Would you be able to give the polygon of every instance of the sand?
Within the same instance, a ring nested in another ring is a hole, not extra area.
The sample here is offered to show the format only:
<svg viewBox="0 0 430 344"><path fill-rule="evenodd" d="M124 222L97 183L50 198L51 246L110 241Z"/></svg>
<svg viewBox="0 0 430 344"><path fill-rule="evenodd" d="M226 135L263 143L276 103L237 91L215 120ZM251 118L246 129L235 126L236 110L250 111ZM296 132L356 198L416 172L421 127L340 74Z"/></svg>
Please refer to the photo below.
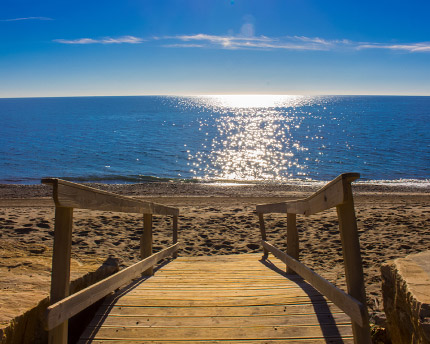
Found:
<svg viewBox="0 0 430 344"><path fill-rule="evenodd" d="M104 189L179 208L179 239L181 243L180 256L216 255L261 252L258 220L254 205L303 198L315 191L315 187L279 185L219 185L164 183L130 185L91 185ZM2 296L0 303L0 325L4 326L13 318L49 294L50 262L54 224L54 210L49 187L40 185L0 185L0 285ZM380 266L385 261L430 249L430 189L397 187L355 185L353 189L362 253L368 304L372 319L383 311L381 292ZM109 257L119 258L122 268L139 259L139 241L143 225L142 216L129 214L75 210L72 255L75 265L104 260ZM301 252L301 260L314 270L340 287L345 288L342 254L335 210L308 217L298 217ZM268 240L281 249L286 249L286 217L282 215L267 215ZM164 248L172 242L171 219L155 215L154 220L154 252Z"/></svg>

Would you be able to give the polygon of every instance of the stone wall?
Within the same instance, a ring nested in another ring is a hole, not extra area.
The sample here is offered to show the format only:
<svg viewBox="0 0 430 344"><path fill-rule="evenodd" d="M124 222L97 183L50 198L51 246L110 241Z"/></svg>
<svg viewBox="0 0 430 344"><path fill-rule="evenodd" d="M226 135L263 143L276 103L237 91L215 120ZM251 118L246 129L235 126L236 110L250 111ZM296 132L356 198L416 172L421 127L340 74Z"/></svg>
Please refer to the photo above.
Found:
<svg viewBox="0 0 430 344"><path fill-rule="evenodd" d="M430 251L426 251L421 253L408 255L407 257L396 259L385 264L381 267L382 279L382 288L384 307L387 320L387 329L393 344L418 343L430 343Z"/></svg>

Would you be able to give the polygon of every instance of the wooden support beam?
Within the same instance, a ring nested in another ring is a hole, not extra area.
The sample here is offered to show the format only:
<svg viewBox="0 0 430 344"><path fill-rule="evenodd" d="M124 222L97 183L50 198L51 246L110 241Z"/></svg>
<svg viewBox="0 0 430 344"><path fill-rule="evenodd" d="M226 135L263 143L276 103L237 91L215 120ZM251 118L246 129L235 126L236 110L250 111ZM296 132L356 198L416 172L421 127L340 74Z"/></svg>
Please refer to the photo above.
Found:
<svg viewBox="0 0 430 344"><path fill-rule="evenodd" d="M142 234L140 246L141 252L141 259L144 259L152 255L153 251L152 250L153 243L152 222L152 214L144 214L144 229ZM151 267L144 271L142 275L149 276L153 275L153 268Z"/></svg>
<svg viewBox="0 0 430 344"><path fill-rule="evenodd" d="M352 323L355 343L358 344L365 343L363 344L371 343L369 320L366 304L366 295L365 291L363 271L358 233L351 187L350 183L345 185L346 202L337 207L344 262L347 287L348 294L361 302L364 306L364 317L363 321L364 325L360 325L355 322Z"/></svg>
<svg viewBox="0 0 430 344"><path fill-rule="evenodd" d="M173 244L176 244L178 241L178 216L176 215L174 216L173 217ZM177 258L177 252L175 252L173 256L173 258Z"/></svg>
<svg viewBox="0 0 430 344"><path fill-rule="evenodd" d="M299 259L299 239L298 232L296 224L296 214L292 214L290 213L288 214L287 215L287 254L292 257L298 261ZM290 274L295 274L295 271L289 266L287 266L287 273Z"/></svg>
<svg viewBox="0 0 430 344"><path fill-rule="evenodd" d="M65 298L69 295L70 279L70 268L71 248L72 238L73 216L73 208L56 207L55 212L54 244L53 248L52 269L51 280L50 303L53 304ZM68 320L57 324L59 325L49 331L48 338L49 344L66 344L68 335Z"/></svg>
<svg viewBox="0 0 430 344"><path fill-rule="evenodd" d="M258 213L259 219L259 224L262 240L265 241L267 240L266 231L265 227L264 218L262 213ZM268 254L268 253L267 249L263 246L263 258L267 258Z"/></svg>

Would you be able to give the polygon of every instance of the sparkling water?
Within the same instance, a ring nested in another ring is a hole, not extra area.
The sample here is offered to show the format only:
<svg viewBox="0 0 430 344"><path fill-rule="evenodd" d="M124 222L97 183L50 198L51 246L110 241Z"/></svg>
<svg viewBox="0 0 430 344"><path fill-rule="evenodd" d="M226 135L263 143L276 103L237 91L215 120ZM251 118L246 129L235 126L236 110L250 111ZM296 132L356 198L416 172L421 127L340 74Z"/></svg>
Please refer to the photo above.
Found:
<svg viewBox="0 0 430 344"><path fill-rule="evenodd" d="M295 183L327 181L344 172L359 172L364 181L382 181L390 183L410 183L428 185L430 176L430 97L370 96L310 96L232 95L228 96L195 96L191 97L167 96L45 98L0 99L0 183L39 183L42 177L52 176L77 181L90 181L110 183L130 183L160 180L176 180L210 182L240 182Z"/></svg>

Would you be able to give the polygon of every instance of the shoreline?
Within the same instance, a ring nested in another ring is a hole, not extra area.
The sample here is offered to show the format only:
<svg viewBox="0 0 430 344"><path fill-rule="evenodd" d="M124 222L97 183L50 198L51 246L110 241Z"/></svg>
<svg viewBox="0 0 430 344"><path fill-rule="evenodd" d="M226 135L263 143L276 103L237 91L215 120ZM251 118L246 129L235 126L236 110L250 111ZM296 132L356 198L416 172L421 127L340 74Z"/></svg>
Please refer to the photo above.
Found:
<svg viewBox="0 0 430 344"><path fill-rule="evenodd" d="M226 183L222 184L212 183L194 183L172 182L151 182L147 183L125 184L83 183L88 186L107 191L129 196L138 196L142 197L149 196L200 196L204 195L217 196L234 196L263 197L267 196L280 197L287 195L306 195L315 192L325 184L320 183L313 185L307 184L303 185L295 184L238 184ZM353 183L353 190L354 194L363 194L367 193L376 194L430 194L430 186L422 186L399 184L363 183ZM42 184L0 184L0 199L9 198L18 198L51 197L51 191L49 186Z"/></svg>

